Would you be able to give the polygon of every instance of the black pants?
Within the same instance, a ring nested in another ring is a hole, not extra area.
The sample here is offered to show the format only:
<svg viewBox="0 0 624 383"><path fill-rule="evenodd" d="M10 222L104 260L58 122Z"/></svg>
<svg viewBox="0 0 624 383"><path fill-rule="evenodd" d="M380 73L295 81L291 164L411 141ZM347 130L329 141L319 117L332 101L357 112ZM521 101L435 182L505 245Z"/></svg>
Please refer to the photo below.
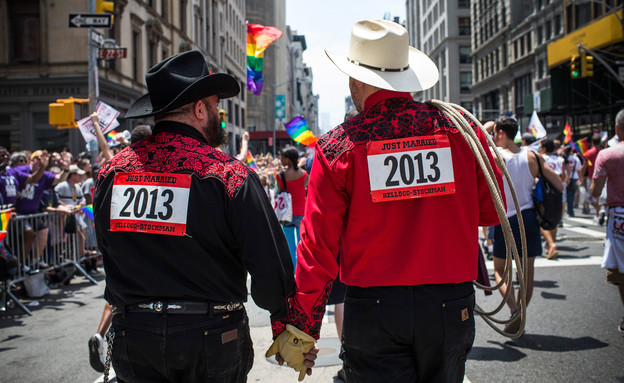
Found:
<svg viewBox="0 0 624 383"><path fill-rule="evenodd" d="M458 382L463 382L466 358L474 340L475 328L473 311L475 300L472 282L457 284L376 287L348 287L345 303L342 358L348 383L365 382Z"/></svg>
<svg viewBox="0 0 624 383"><path fill-rule="evenodd" d="M202 315L139 313L127 313L114 316L111 329L115 334L112 353L113 366L119 379L129 383L148 382L152 383L165 382L246 382L247 376L252 367L254 354L250 335L247 315L245 309L215 316Z"/></svg>

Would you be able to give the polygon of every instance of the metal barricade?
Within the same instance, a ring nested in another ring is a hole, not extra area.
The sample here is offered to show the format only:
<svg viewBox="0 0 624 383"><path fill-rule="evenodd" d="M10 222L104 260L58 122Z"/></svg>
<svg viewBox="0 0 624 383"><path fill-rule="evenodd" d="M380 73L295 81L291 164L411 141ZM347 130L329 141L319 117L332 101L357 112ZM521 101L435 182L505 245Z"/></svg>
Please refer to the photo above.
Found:
<svg viewBox="0 0 624 383"><path fill-rule="evenodd" d="M29 215L21 215L10 220L4 244L5 250L19 261L16 274L12 276L10 281L5 288L6 292L25 313L33 315L11 292L11 286L23 281L30 275L57 267L62 267L72 264L80 274L94 284L98 282L88 274L81 265L81 255L78 236L82 234L79 229L73 232L67 232L65 225L67 214L46 212Z"/></svg>

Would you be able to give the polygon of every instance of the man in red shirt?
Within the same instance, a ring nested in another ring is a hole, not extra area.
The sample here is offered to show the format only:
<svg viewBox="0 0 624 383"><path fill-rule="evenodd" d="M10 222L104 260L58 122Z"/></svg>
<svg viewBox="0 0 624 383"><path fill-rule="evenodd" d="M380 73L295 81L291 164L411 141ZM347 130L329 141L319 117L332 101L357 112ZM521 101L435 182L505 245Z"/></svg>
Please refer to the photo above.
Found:
<svg viewBox="0 0 624 383"><path fill-rule="evenodd" d="M436 66L426 55L409 45L407 31L401 25L385 20L364 20L353 25L349 56L327 55L339 69L348 75L351 95L359 114L319 138L309 185L296 270L297 291L289 301L289 315L286 321L273 321L274 336L279 335L288 323L318 339L328 293L340 268L341 279L347 286L343 332L344 368L348 381L429 382L462 382L466 357L474 339L474 292L472 281L476 279L478 267L478 227L496 225L499 221L485 178L472 152L456 127L436 107L414 101L409 92L427 89L435 85L439 76ZM502 191L502 179L490 153L486 151ZM476 129L480 142L486 147L486 137ZM339 252L341 258L340 267L335 260Z"/></svg>
<svg viewBox="0 0 624 383"><path fill-rule="evenodd" d="M607 149L602 150L597 156L593 175L593 180L590 192L596 199L600 196L606 182L607 184L607 214L606 237L602 265L607 271L607 282L618 286L623 305L624 303L624 171L624 140L624 108L616 116L616 133L620 139L619 143ZM624 317L618 328L619 332L624 333Z"/></svg>
<svg viewBox="0 0 624 383"><path fill-rule="evenodd" d="M591 186L596 159L601 148L600 146L601 142L599 133L595 132L591 138L592 147L586 151L585 156L586 160L583 167L585 170L583 184L586 185L588 191L591 189ZM589 214L589 203L594 207L595 211L594 223L599 223L599 212L600 208L599 203L599 199L594 197L588 192L583 204L583 214Z"/></svg>

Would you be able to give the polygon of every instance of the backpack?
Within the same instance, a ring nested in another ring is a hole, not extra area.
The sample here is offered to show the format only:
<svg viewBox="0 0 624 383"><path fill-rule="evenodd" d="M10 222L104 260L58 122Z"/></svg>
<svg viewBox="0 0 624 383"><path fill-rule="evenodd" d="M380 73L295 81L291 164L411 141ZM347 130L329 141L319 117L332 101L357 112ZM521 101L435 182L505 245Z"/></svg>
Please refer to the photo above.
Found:
<svg viewBox="0 0 624 383"><path fill-rule="evenodd" d="M562 210L563 206L562 199L562 192L558 191L543 175L541 164L535 152L533 152L538 163L539 172L538 181L533 190L532 196L539 224L542 229L547 230L554 230L560 222L562 217Z"/></svg>

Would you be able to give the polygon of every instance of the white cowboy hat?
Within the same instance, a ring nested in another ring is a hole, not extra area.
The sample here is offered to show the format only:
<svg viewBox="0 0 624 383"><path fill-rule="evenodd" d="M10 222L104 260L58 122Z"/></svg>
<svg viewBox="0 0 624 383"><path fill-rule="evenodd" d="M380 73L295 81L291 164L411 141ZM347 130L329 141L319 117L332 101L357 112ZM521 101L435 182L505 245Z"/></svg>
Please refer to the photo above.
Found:
<svg viewBox="0 0 624 383"><path fill-rule="evenodd" d="M439 78L439 73L435 64L427 55L415 48L409 46L409 39L407 31L402 25L386 20L374 19L358 21L354 24L351 34L349 51L348 55L336 55L325 52L334 65L348 76L365 83L376 87L389 90L411 92L425 90L435 85Z"/></svg>

